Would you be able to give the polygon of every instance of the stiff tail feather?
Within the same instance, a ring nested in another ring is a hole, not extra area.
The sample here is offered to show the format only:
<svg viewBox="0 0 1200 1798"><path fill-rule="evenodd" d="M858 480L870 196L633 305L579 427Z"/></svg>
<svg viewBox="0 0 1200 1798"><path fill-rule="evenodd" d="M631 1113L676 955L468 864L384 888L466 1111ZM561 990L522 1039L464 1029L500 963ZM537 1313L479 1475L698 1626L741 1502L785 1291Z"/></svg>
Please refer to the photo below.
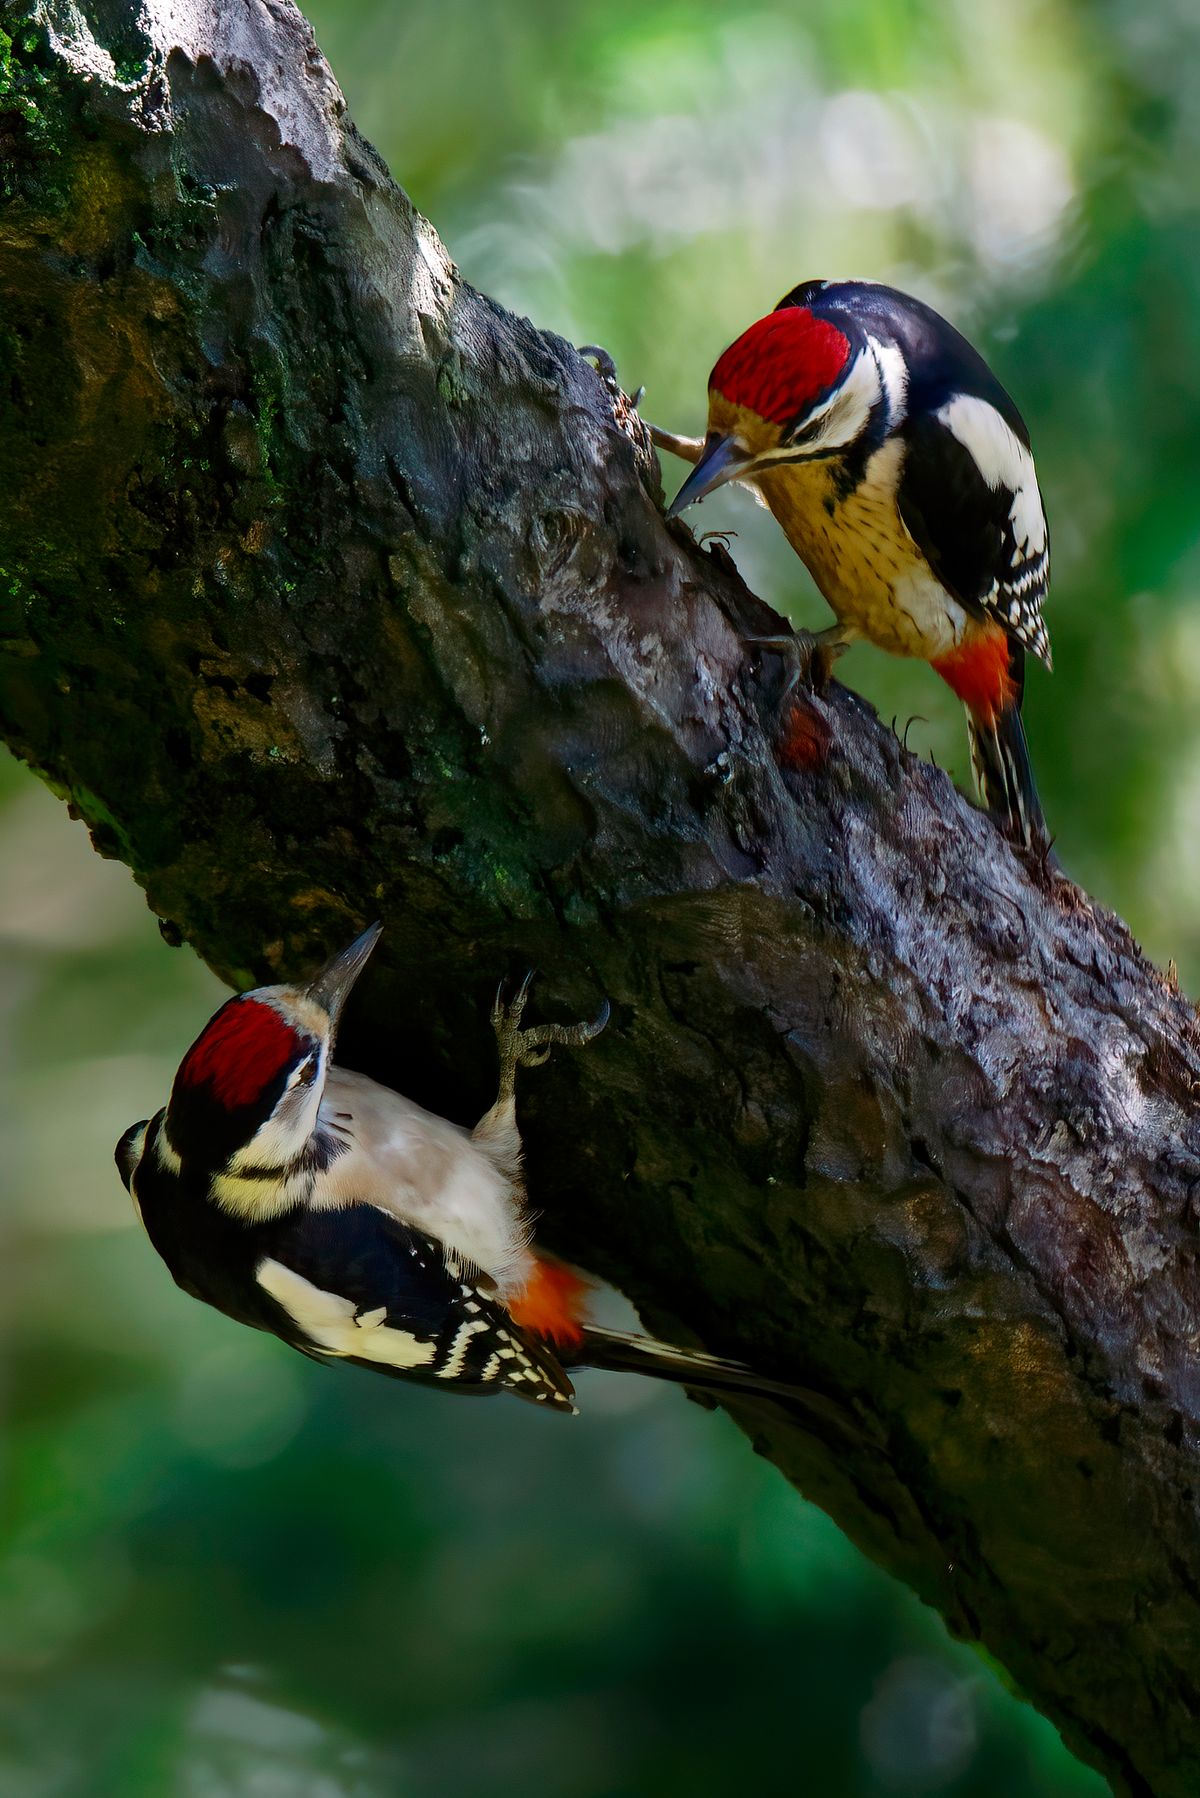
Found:
<svg viewBox="0 0 1200 1798"><path fill-rule="evenodd" d="M1027 848L1040 848L1048 843L1048 832L1036 789L1018 700L987 720L969 710L967 715L972 761L980 796L990 814L1010 838Z"/></svg>
<svg viewBox="0 0 1200 1798"><path fill-rule="evenodd" d="M578 1348L566 1358L570 1366L639 1374L713 1393L737 1393L778 1398L820 1414L844 1431L846 1420L830 1400L814 1390L763 1376L744 1364L644 1337L588 1326Z"/></svg>
<svg viewBox="0 0 1200 1798"><path fill-rule="evenodd" d="M1025 651L1021 643L994 620L974 633L958 648L931 664L965 705L973 766L981 800L1007 837L1027 848L1046 848L1049 839L1034 780L1022 719Z"/></svg>

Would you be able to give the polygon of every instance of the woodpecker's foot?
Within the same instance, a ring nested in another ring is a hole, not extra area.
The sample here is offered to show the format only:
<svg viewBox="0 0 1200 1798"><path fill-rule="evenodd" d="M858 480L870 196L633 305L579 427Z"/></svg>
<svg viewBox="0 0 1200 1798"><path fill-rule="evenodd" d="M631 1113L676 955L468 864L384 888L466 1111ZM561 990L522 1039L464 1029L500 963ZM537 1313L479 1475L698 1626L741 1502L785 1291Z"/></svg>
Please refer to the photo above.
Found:
<svg viewBox="0 0 1200 1798"><path fill-rule="evenodd" d="M586 344L578 346L578 353L594 362L598 372L606 382L617 383L617 367L611 354L601 346Z"/></svg>
<svg viewBox="0 0 1200 1798"><path fill-rule="evenodd" d="M601 345L578 345L578 353L592 360L610 399L615 422L634 445L642 477L651 491L657 491L660 485L650 431L638 410L646 389L641 385L630 395L623 390L614 359Z"/></svg>
<svg viewBox="0 0 1200 1798"><path fill-rule="evenodd" d="M526 976L511 1002L505 1003L502 988L498 991L493 1005L491 1022L496 1036L500 1068L498 1104L513 1095L517 1068L540 1066L546 1062L555 1046L579 1047L585 1045L605 1028L610 1014L608 1002L604 1000L596 1019L571 1025L546 1024L523 1030L520 1025L533 977L532 969Z"/></svg>
<svg viewBox="0 0 1200 1798"><path fill-rule="evenodd" d="M676 456L693 465L698 462L704 448L704 439L684 437L664 430L645 420L651 440L656 448Z"/></svg>
<svg viewBox="0 0 1200 1798"><path fill-rule="evenodd" d="M781 635L744 637L743 642L757 647L770 649L781 655L787 667L787 678L779 702L779 710L783 710L800 683L817 692L828 686L835 661L850 646L842 635L840 626L836 625L817 633L800 630Z"/></svg>
<svg viewBox="0 0 1200 1798"><path fill-rule="evenodd" d="M642 384L631 394L625 394L620 382L615 361L609 352L599 345L577 345L579 354L593 361L602 380L614 399L636 411L645 393L645 388ZM645 429L644 421L640 421Z"/></svg>

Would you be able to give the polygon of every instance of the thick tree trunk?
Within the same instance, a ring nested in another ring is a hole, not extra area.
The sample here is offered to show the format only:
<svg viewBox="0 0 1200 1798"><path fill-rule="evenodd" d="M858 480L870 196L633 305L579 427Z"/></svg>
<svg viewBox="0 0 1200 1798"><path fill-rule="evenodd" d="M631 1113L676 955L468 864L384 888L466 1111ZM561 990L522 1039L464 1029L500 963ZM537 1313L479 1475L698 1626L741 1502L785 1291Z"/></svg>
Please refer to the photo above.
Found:
<svg viewBox="0 0 1200 1798"><path fill-rule="evenodd" d="M486 1001L499 976L536 964L543 1009L582 1017L607 993L614 1022L586 1055L560 1057L525 1087L532 1186L552 1241L632 1294L656 1324L824 1390L840 1424L766 1405L736 1407L754 1442L874 1556L1004 1661L1029 1694L1124 1793L1191 1794L1200 1789L1199 1278L1200 1044L1194 1015L1109 915L1016 859L990 824L840 688L807 706L820 766L782 766L773 717L778 664L750 665L740 633L772 622L727 564L663 522L640 429L576 352L473 292L354 129L303 20L285 0L198 0L188 6L46 3L0 60L0 716L7 738L87 819L99 848L130 863L159 916L233 982L298 972L376 913L388 924L348 1056L459 1117L482 1110L491 1073Z"/></svg>

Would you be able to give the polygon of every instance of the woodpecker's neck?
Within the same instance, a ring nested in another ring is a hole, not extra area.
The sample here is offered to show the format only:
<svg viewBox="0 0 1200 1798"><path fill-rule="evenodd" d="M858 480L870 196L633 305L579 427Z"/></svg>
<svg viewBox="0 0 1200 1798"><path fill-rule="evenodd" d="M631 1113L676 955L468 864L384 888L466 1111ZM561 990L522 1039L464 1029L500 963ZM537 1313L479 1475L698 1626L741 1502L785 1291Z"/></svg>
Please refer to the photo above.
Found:
<svg viewBox="0 0 1200 1798"><path fill-rule="evenodd" d="M307 1141L285 1161L278 1163L257 1161L254 1152L258 1145L253 1143L210 1179L210 1196L223 1210L256 1222L276 1216L299 1205L320 1206L323 1177L333 1162L347 1150L347 1142L336 1130L318 1123Z"/></svg>
<svg viewBox="0 0 1200 1798"><path fill-rule="evenodd" d="M319 1183L331 1163L345 1150L346 1144L334 1125L320 1121L320 1095L315 1093L303 1119L294 1119L284 1131L273 1118L217 1166L202 1153L180 1152L172 1137L170 1113L162 1114L147 1135L146 1147L159 1169L189 1188L199 1188L207 1199L225 1212L250 1222L262 1222L300 1206L319 1203ZM296 1126L302 1122L311 1124L305 1134Z"/></svg>

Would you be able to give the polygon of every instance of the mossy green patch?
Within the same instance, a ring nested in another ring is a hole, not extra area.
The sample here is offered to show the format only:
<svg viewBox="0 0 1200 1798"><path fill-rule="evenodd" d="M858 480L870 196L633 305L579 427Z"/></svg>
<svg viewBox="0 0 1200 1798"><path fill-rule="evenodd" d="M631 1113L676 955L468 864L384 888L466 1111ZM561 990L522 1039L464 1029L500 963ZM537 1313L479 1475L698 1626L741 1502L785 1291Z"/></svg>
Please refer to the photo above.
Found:
<svg viewBox="0 0 1200 1798"><path fill-rule="evenodd" d="M0 31L0 194L7 198L22 197L32 201L52 202L55 210L63 199L62 184L46 175L46 162L59 156L68 109L60 88L60 72L51 54L45 27L30 20Z"/></svg>
<svg viewBox="0 0 1200 1798"><path fill-rule="evenodd" d="M257 403L254 424L261 460L261 475L265 485L267 505L280 505L286 497L284 482L280 479L279 461L280 454L279 421L285 402L261 373L256 373L252 382Z"/></svg>
<svg viewBox="0 0 1200 1798"><path fill-rule="evenodd" d="M134 864L133 846L125 827L94 791L73 783L70 796L73 804L88 827L97 851L107 858L120 859L130 866Z"/></svg>

